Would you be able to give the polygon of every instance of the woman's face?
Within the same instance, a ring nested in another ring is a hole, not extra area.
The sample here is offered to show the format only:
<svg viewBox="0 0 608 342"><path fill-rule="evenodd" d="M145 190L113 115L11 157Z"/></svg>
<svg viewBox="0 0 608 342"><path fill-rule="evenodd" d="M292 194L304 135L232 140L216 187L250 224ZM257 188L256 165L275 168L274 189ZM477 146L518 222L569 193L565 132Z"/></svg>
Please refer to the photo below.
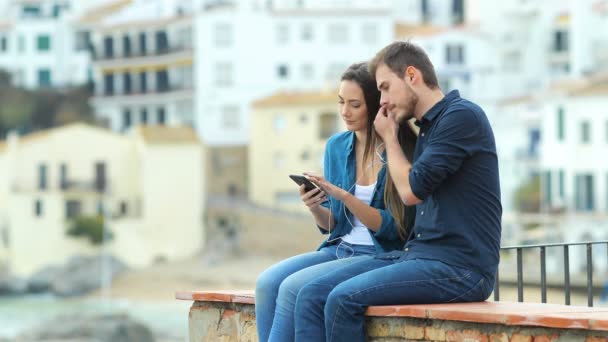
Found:
<svg viewBox="0 0 608 342"><path fill-rule="evenodd" d="M366 131L368 123L368 112L363 92L359 85L353 81L342 81L340 85L338 97L339 97L339 112L346 125L347 129L351 131Z"/></svg>

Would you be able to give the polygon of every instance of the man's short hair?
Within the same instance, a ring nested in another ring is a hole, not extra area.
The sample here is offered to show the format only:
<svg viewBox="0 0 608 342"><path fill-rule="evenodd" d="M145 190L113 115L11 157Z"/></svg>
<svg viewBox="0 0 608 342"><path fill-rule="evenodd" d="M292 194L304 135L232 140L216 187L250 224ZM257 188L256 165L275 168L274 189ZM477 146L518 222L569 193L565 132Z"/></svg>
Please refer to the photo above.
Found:
<svg viewBox="0 0 608 342"><path fill-rule="evenodd" d="M438 88L438 82L433 65L428 56L419 46L407 41L397 41L385 47L376 54L369 64L369 69L371 76L375 78L376 71L379 66L384 64L392 71L401 78L403 78L406 68L411 66L417 69L421 72L423 80L427 87L433 89Z"/></svg>

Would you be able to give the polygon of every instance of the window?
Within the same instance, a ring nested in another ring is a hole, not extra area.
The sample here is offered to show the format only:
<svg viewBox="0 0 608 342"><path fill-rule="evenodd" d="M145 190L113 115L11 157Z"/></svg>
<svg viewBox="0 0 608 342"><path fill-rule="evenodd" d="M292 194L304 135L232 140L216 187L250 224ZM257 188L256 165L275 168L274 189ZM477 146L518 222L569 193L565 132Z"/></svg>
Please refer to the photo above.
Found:
<svg viewBox="0 0 608 342"><path fill-rule="evenodd" d="M128 203L125 201L121 201L119 207L119 212L121 216L126 216L128 213Z"/></svg>
<svg viewBox="0 0 608 342"><path fill-rule="evenodd" d="M565 113L564 108L560 106L557 111L557 137L558 141L564 141L565 137Z"/></svg>
<svg viewBox="0 0 608 342"><path fill-rule="evenodd" d="M94 164L95 172L95 187L96 191L100 192L104 192L106 189L107 182L106 181L106 166L105 162L97 162Z"/></svg>
<svg viewBox="0 0 608 342"><path fill-rule="evenodd" d="M51 47L51 40L49 35L41 35L37 36L37 50L40 51L49 51Z"/></svg>
<svg viewBox="0 0 608 342"><path fill-rule="evenodd" d="M114 56L113 38L110 36L106 36L103 41L104 43L104 56L107 58L113 58Z"/></svg>
<svg viewBox="0 0 608 342"><path fill-rule="evenodd" d="M80 215L81 213L81 202L77 200L67 200L65 203L65 215L66 219L71 219L76 217Z"/></svg>
<svg viewBox="0 0 608 342"><path fill-rule="evenodd" d="M132 86L131 77L130 73L124 73L123 76L123 89L125 94L131 94L132 92Z"/></svg>
<svg viewBox="0 0 608 342"><path fill-rule="evenodd" d="M279 114L280 115L276 115L273 120L273 127L275 131L277 134L283 132L286 127L286 120L283 116Z"/></svg>
<svg viewBox="0 0 608 342"><path fill-rule="evenodd" d="M594 211L594 182L593 175L587 174L580 174L575 176L575 199L576 209L580 211Z"/></svg>
<svg viewBox="0 0 608 342"><path fill-rule="evenodd" d="M114 93L114 75L112 74L108 74L104 75L104 95L109 96L113 95Z"/></svg>
<svg viewBox="0 0 608 342"><path fill-rule="evenodd" d="M552 202L552 195L553 197L552 190L553 183L552 180L552 173L549 169L549 171L545 171L542 179L543 183L543 202L546 207L550 207Z"/></svg>
<svg viewBox="0 0 608 342"><path fill-rule="evenodd" d="M126 108L124 108L122 114L122 129L123 131L131 127L132 123L132 117L131 110Z"/></svg>
<svg viewBox="0 0 608 342"><path fill-rule="evenodd" d="M276 27L276 35L277 43L280 45L284 45L288 43L289 41L289 26L286 24L278 24Z"/></svg>
<svg viewBox="0 0 608 342"><path fill-rule="evenodd" d="M157 31L155 35L156 49L157 54L163 54L169 52L169 46L168 37L166 31Z"/></svg>
<svg viewBox="0 0 608 342"><path fill-rule="evenodd" d="M157 123L161 125L164 125L166 122L166 112L164 107L159 107L157 110Z"/></svg>
<svg viewBox="0 0 608 342"><path fill-rule="evenodd" d="M47 177L48 177L47 171L48 171L45 163L42 163L38 164L38 190L46 190L48 185L47 181L48 181Z"/></svg>
<svg viewBox="0 0 608 342"><path fill-rule="evenodd" d="M300 36L301 34L301 40L304 41L312 41L313 37L313 29L312 25L307 23L308 24L303 24L301 27Z"/></svg>
<svg viewBox="0 0 608 342"><path fill-rule="evenodd" d="M8 50L8 42L7 37L3 36L1 37L0 38L0 51L4 52Z"/></svg>
<svg viewBox="0 0 608 342"><path fill-rule="evenodd" d="M344 24L332 24L328 26L328 31L329 43L334 44L343 44L348 42L348 30L346 25Z"/></svg>
<svg viewBox="0 0 608 342"><path fill-rule="evenodd" d="M24 4L22 8L22 17L26 18L29 17L39 17L41 14L41 9L39 5L31 4Z"/></svg>
<svg viewBox="0 0 608 342"><path fill-rule="evenodd" d="M333 113L324 113L326 114L321 114L320 118L320 122L319 139L328 139L332 135L338 131L338 127L337 114Z"/></svg>
<svg viewBox="0 0 608 342"><path fill-rule="evenodd" d="M148 113L147 109L143 108L140 113L140 123L145 125L146 124L148 123Z"/></svg>
<svg viewBox="0 0 608 342"><path fill-rule="evenodd" d="M233 43L233 29L231 24L227 23L217 23L214 29L215 45L218 47L230 47Z"/></svg>
<svg viewBox="0 0 608 342"><path fill-rule="evenodd" d="M277 67L277 72L278 78L282 79L286 79L289 77L289 73L288 66L283 64L282 64Z"/></svg>
<svg viewBox="0 0 608 342"><path fill-rule="evenodd" d="M451 90L451 87L449 78L445 77L442 77L438 79L440 89L444 92Z"/></svg>
<svg viewBox="0 0 608 342"><path fill-rule="evenodd" d="M464 22L465 17L464 0L453 0L452 5L452 24L460 24Z"/></svg>
<svg viewBox="0 0 608 342"><path fill-rule="evenodd" d="M139 33L139 49L141 56L146 55L147 51L147 47L146 34L145 32L140 32L142 33Z"/></svg>
<svg viewBox="0 0 608 342"><path fill-rule="evenodd" d="M38 199L34 202L34 213L35 217L42 217L43 213L43 204L42 200Z"/></svg>
<svg viewBox="0 0 608 342"><path fill-rule="evenodd" d="M91 44L91 36L90 31L78 31L77 33L76 31L75 46L75 50L78 51L82 51L87 50L90 48Z"/></svg>
<svg viewBox="0 0 608 342"><path fill-rule="evenodd" d="M221 62L216 64L216 77L215 82L217 86L222 87L227 87L233 85L233 67L231 63L225 62Z"/></svg>
<svg viewBox="0 0 608 342"><path fill-rule="evenodd" d="M38 83L39 87L50 87L52 82L51 79L51 71L48 69L39 69L38 72Z"/></svg>
<svg viewBox="0 0 608 342"><path fill-rule="evenodd" d="M374 44L376 43L378 39L377 26L374 24L368 23L370 24L364 24L362 27L362 40L364 44Z"/></svg>
<svg viewBox="0 0 608 342"><path fill-rule="evenodd" d="M130 37L127 35L123 35L122 39L123 51L123 56L126 57L130 57L132 52L131 45Z"/></svg>
<svg viewBox="0 0 608 342"><path fill-rule="evenodd" d="M586 144L590 143L591 139L591 131L590 122L586 121L585 121L581 123L581 142L585 144Z"/></svg>
<svg viewBox="0 0 608 342"><path fill-rule="evenodd" d="M446 44L446 63L449 64L464 64L464 46L459 44L456 45L452 44L448 44L447 46Z"/></svg>
<svg viewBox="0 0 608 342"><path fill-rule="evenodd" d="M301 159L302 161L306 161L310 160L310 152L308 151L303 151L301 154Z"/></svg>
<svg viewBox="0 0 608 342"><path fill-rule="evenodd" d="M141 71L139 75L140 91L142 93L146 93L147 91L147 76L145 71Z"/></svg>
<svg viewBox="0 0 608 342"><path fill-rule="evenodd" d="M564 30L557 30L554 32L553 43L553 48L554 52L564 52L568 51L569 46L568 37L568 31Z"/></svg>
<svg viewBox="0 0 608 342"><path fill-rule="evenodd" d="M422 19L423 23L427 23L430 22L432 15L429 4L429 1L427 0L421 0L420 6L421 4L421 9Z"/></svg>
<svg viewBox="0 0 608 342"><path fill-rule="evenodd" d="M59 188L65 191L68 187L68 173L67 164L61 162L60 166L59 175L60 173L59 182Z"/></svg>
<svg viewBox="0 0 608 342"><path fill-rule="evenodd" d="M300 124L304 124L303 125L308 123L309 118L307 114L306 113L302 113L300 116L299 120Z"/></svg>
<svg viewBox="0 0 608 342"><path fill-rule="evenodd" d="M168 71L166 70L158 70L160 71L156 71L156 83L157 91L160 92L166 92L170 90L169 81Z"/></svg>
<svg viewBox="0 0 608 342"><path fill-rule="evenodd" d="M240 128L240 122L239 107L234 105L223 106L222 113L222 126L229 129Z"/></svg>
<svg viewBox="0 0 608 342"><path fill-rule="evenodd" d="M303 64L301 67L301 73L302 79L306 80L310 80L314 78L314 76L313 65L308 63L307 64Z"/></svg>

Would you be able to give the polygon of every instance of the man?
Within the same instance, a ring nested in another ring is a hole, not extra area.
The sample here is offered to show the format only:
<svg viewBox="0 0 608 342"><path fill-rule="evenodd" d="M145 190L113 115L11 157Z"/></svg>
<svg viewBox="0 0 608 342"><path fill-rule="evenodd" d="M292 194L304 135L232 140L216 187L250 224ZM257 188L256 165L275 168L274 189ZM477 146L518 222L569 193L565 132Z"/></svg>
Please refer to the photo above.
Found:
<svg viewBox="0 0 608 342"><path fill-rule="evenodd" d="M366 341L364 313L368 306L377 305L483 301L488 298L493 288L499 257L502 206L501 208L497 157L493 133L484 111L472 102L462 99L456 90L444 95L439 87L432 63L422 49L410 42L396 42L382 49L370 63L370 73L375 76L378 88L381 92L381 109L374 122L375 128L384 141L387 154L388 169L403 202L416 207L416 222L403 251L393 252L368 258L330 273L306 285L298 297L313 299L296 303L296 341ZM420 129L413 163L406 159L397 138L398 127L413 117Z"/></svg>

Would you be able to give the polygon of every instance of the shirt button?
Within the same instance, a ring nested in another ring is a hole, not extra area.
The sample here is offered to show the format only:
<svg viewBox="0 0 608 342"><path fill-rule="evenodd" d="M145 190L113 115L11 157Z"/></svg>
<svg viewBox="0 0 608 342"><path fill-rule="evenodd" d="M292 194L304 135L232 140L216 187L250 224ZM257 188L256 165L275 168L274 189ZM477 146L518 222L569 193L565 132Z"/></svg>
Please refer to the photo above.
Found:
<svg viewBox="0 0 608 342"><path fill-rule="evenodd" d="M422 236L421 235L420 233L418 234L417 235L418 238Z"/></svg>
<svg viewBox="0 0 608 342"><path fill-rule="evenodd" d="M421 215L424 215L424 211L421 211Z"/></svg>
<svg viewBox="0 0 608 342"><path fill-rule="evenodd" d="M421 133L421 136L424 137L425 135L425 133Z"/></svg>
<svg viewBox="0 0 608 342"><path fill-rule="evenodd" d="M409 248L405 248L404 251L408 252L409 250Z"/></svg>

